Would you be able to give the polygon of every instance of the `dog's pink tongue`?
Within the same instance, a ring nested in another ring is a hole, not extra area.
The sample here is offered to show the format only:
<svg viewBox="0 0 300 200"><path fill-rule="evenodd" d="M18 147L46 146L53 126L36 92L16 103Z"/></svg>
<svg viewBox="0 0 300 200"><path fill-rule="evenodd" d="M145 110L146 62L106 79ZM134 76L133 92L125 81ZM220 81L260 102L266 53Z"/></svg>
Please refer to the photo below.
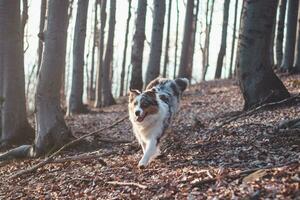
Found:
<svg viewBox="0 0 300 200"><path fill-rule="evenodd" d="M137 121L140 122L142 122L143 121L143 117L137 117Z"/></svg>
<svg viewBox="0 0 300 200"><path fill-rule="evenodd" d="M140 122L142 122L144 120L145 116L145 114L142 115L137 117L137 121Z"/></svg>

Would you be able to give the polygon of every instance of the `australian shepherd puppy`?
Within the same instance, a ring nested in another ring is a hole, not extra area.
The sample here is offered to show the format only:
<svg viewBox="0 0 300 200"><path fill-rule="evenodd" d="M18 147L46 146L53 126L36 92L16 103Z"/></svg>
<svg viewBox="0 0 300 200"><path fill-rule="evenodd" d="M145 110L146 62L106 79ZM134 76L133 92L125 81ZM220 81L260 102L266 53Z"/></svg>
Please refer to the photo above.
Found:
<svg viewBox="0 0 300 200"><path fill-rule="evenodd" d="M173 80L162 78L157 78L149 83L144 92L132 89L131 88L129 98L129 117L133 127L133 131L143 151L143 156L139 162L139 167L143 168L153 159L160 154L159 145L159 141L164 135L179 107L179 102L183 92L186 88L188 84L188 80L184 78L180 78Z"/></svg>

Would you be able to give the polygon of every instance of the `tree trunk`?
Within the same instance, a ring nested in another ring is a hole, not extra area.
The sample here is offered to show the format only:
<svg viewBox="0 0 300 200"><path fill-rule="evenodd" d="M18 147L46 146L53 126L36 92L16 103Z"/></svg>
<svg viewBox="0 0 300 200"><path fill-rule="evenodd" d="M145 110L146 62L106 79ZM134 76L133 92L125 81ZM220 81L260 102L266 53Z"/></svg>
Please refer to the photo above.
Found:
<svg viewBox="0 0 300 200"><path fill-rule="evenodd" d="M123 54L122 69L121 74L120 91L120 96L123 96L124 92L124 81L125 73L126 61L127 53L128 39L129 27L131 16L131 4L132 0L128 0L128 14L126 26L125 38Z"/></svg>
<svg viewBox="0 0 300 200"><path fill-rule="evenodd" d="M37 76L40 70L41 61L42 57L43 48L44 34L44 30L46 17L47 1L48 0L41 0L40 15L40 21L38 37L39 37L38 45L37 56L38 57L37 64Z"/></svg>
<svg viewBox="0 0 300 200"><path fill-rule="evenodd" d="M297 39L297 43L295 55L295 60L294 67L293 71L296 73L300 73L300 9L299 7L298 14L298 30Z"/></svg>
<svg viewBox="0 0 300 200"><path fill-rule="evenodd" d="M2 0L4 1L0 1L0 69L2 78L0 78L1 86L0 92L3 97L0 101L3 102L1 116L2 131L1 138L2 142L7 143L23 143L29 140L33 135L33 130L28 123L26 114L25 91L25 84L23 54L23 39L22 37L23 33L20 18L20 1Z"/></svg>
<svg viewBox="0 0 300 200"><path fill-rule="evenodd" d="M178 43L179 27L179 9L178 0L176 0L176 8L177 12L176 17L176 28L175 45L174 60L174 68L173 79L177 78L176 77L177 71L177 57L178 47Z"/></svg>
<svg viewBox="0 0 300 200"><path fill-rule="evenodd" d="M291 70L293 66L296 38L297 22L298 8L299 0L289 0L288 2L287 19L286 36L284 52L283 59L282 63L280 67L281 71L285 72Z"/></svg>
<svg viewBox="0 0 300 200"><path fill-rule="evenodd" d="M276 1L272 0L257 1L255 0L248 0L244 2L244 7L242 15L242 21L240 34L237 71L242 92L245 100L244 109L248 109L254 106L264 103L281 100L285 98L289 97L289 93L278 77L273 72L268 60L269 50L271 39L272 29L274 21L276 9Z"/></svg>
<svg viewBox="0 0 300 200"><path fill-rule="evenodd" d="M103 62L104 48L104 44L106 19L107 14L106 13L106 5L107 1L105 0L100 0L101 4L100 3L101 8L100 13L100 24L99 43L99 54L98 63L96 85L96 94L95 107L98 108L102 106L102 96L103 90L102 92L103 72Z"/></svg>
<svg viewBox="0 0 300 200"><path fill-rule="evenodd" d="M164 27L165 7L165 0L154 0L154 15L152 27L151 44L149 60L146 76L146 81L145 85L146 85L151 81L160 75L160 65L161 59L162 47L163 31Z"/></svg>
<svg viewBox="0 0 300 200"><path fill-rule="evenodd" d="M276 43L276 54L277 68L281 66L282 62L283 54L283 46L284 32L285 22L286 10L287 0L280 0L279 11L279 16L277 28Z"/></svg>
<svg viewBox="0 0 300 200"><path fill-rule="evenodd" d="M62 86L62 79L60 77L65 66L66 48L66 40L68 20L68 10L69 0L48 0L48 13L47 28L45 32L45 43L42 62L37 86L36 101L36 119L37 133L35 141L35 151L36 155L45 154L54 148L58 148L67 142L71 138L71 133L65 123L63 114L60 107L60 90Z"/></svg>
<svg viewBox="0 0 300 200"><path fill-rule="evenodd" d="M269 62L271 67L274 68L275 64L274 57L274 43L275 37L276 21L276 17L275 17L274 20L273 26L272 29L271 40L269 50ZM276 16L278 15L277 14L277 8L275 14L275 15Z"/></svg>
<svg viewBox="0 0 300 200"><path fill-rule="evenodd" d="M111 0L110 3L110 9L109 24L108 37L106 50L104 59L103 64L103 75L102 79L103 93L103 106L107 106L115 104L115 101L113 97L111 89L112 87L111 78L112 80L112 76L113 50L114 40L115 24L116 4L116 0Z"/></svg>
<svg viewBox="0 0 300 200"><path fill-rule="evenodd" d="M194 0L188 0L187 2L185 19L184 32L182 46L180 61L179 69L179 73L178 77L183 77L188 79L191 80L192 69L189 66L189 55L191 54L190 47L192 44L192 38L191 40L193 33L193 16L194 4Z"/></svg>
<svg viewBox="0 0 300 200"><path fill-rule="evenodd" d="M93 39L92 56L91 67L90 76L89 89L88 93L88 97L90 101L94 101L95 99L95 93L94 82L94 78L95 60L95 54L97 43L97 33L98 31L97 27L98 21L97 17L98 15L98 6L99 0L95 0L95 4L94 19L94 30Z"/></svg>
<svg viewBox="0 0 300 200"><path fill-rule="evenodd" d="M209 55L210 39L210 35L211 31L213 14L214 10L214 6L215 0L213 0L211 1L211 5L209 6L209 0L207 0L206 11L206 22L205 37L204 46L202 50L202 65L203 69L202 70L201 81L204 81L209 65ZM210 12L209 14L209 9L210 7Z"/></svg>
<svg viewBox="0 0 300 200"><path fill-rule="evenodd" d="M229 12L230 0L225 0L224 3L223 18L222 35L221 45L217 60L217 63L215 75L215 79L220 79L222 74L222 70L224 57L226 53L227 36L228 22Z"/></svg>
<svg viewBox="0 0 300 200"><path fill-rule="evenodd" d="M163 77L166 77L167 70L167 66L169 62L169 47L170 37L170 33L171 17L172 1L173 0L169 0L168 16L167 33L166 39L165 52L164 60L163 71Z"/></svg>
<svg viewBox="0 0 300 200"><path fill-rule="evenodd" d="M84 56L85 46L86 30L87 18L88 6L89 0L78 0L77 13L75 25L73 45L73 72L71 90L69 101L68 109L68 113L80 113L84 111L83 100L82 102L83 94L83 88L84 82L83 84L84 66Z"/></svg>
<svg viewBox="0 0 300 200"><path fill-rule="evenodd" d="M67 106L67 102L66 95L68 91L68 87L65 84L69 82L68 79L66 82L66 77L69 77L70 72L71 68L69 64L69 72L68 70L66 75L66 65L65 63L63 70L61 74L62 84L61 90L60 92L61 100L61 104L65 109ZM67 24L67 29L68 31L69 23L71 21L73 12L73 6L74 0L69 0L69 10ZM68 36L66 33L64 41L65 39L68 43L67 36ZM71 54L71 50L69 54L70 56ZM72 39L74 39L73 37ZM67 47L67 44L66 45Z"/></svg>
<svg viewBox="0 0 300 200"><path fill-rule="evenodd" d="M142 71L143 51L144 51L145 30L146 17L147 7L147 0L139 0L138 2L137 15L135 23L135 30L133 38L133 43L132 47L131 60L132 68L130 84L130 88L140 90L142 90L143 86Z"/></svg>
<svg viewBox="0 0 300 200"><path fill-rule="evenodd" d="M233 31L232 40L231 51L230 64L228 77L231 78L232 78L233 72L232 73L233 65L233 60L235 48L236 36L236 30L237 22L238 0L236 0L235 3L234 18Z"/></svg>

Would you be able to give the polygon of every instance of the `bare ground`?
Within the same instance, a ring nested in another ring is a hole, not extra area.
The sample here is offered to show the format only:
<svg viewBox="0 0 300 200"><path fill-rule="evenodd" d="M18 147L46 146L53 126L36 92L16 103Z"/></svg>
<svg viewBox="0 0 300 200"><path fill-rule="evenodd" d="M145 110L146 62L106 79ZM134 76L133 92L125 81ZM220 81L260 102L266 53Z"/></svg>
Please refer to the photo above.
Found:
<svg viewBox="0 0 300 200"><path fill-rule="evenodd" d="M173 124L169 138L163 144L164 153L162 158L155 160L145 170L138 169L137 165L142 153L132 134L131 126L128 120L93 137L88 138L90 144L66 151L59 158L82 155L97 155L89 159L52 163L40 168L36 172L25 175L11 180L9 176L20 170L25 169L41 161L43 159L31 159L12 161L5 163L0 163L0 199L149 199L213 199L264 199L300 199L300 131L279 130L275 129L281 121L298 117L300 112L300 102L260 111L251 116L243 117L210 134L203 134L208 130L242 110L243 100L235 81L221 80L202 83L190 87L184 96L179 114ZM91 113L67 118L67 123L76 136L80 136L106 126L127 115L127 104L125 99L119 99L119 104L102 110L95 110ZM291 94L300 93L300 76L282 77ZM118 143L120 141L133 141L128 143ZM105 166L101 159L105 161Z"/></svg>

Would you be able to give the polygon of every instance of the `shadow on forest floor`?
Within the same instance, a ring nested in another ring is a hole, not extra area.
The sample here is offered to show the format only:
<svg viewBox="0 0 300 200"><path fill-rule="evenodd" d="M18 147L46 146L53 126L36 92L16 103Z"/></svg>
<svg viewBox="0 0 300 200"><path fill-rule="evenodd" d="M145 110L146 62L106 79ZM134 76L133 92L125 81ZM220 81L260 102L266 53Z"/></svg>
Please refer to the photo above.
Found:
<svg viewBox="0 0 300 200"><path fill-rule="evenodd" d="M86 148L74 149L65 152L61 157L82 154L87 154L92 151L106 162L106 166L97 159L71 161L49 164L21 178L7 180L6 177L19 170L39 162L41 159L12 161L0 166L0 198L13 199L24 197L29 198L56 198L60 197L73 198L98 197L104 199L116 198L123 199L177 198L181 199L189 197L202 198L216 197L223 198L273 198L280 199L295 198L300 196L300 163L300 137L299 130L294 132L279 131L275 128L283 120L299 117L300 109L299 103L274 109L263 110L251 115L236 120L218 130L208 134L203 134L209 129L214 127L223 120L241 112L243 105L242 97L234 81L224 80L206 82L191 86L183 98L181 109L173 124L170 136L163 144L164 153L162 157L153 161L148 168L141 170L136 167L142 153L132 134L131 126L128 120L117 126L94 137L87 139L93 143L88 143ZM91 132L108 125L127 114L127 104L121 99L123 103L90 113L68 117L67 122L74 134L78 136ZM284 77L284 83L291 93L295 94L300 92L300 85L295 84L300 77L296 76ZM117 140L134 141L130 143L123 143L109 142L109 140Z"/></svg>

